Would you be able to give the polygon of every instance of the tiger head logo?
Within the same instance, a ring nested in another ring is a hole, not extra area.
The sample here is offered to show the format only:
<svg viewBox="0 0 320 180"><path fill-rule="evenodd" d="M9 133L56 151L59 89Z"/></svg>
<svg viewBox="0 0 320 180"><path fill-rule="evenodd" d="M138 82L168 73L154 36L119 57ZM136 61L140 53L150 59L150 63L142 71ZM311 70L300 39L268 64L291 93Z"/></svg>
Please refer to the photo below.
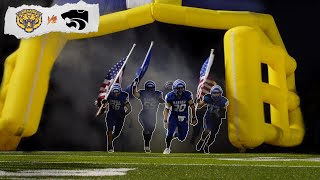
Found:
<svg viewBox="0 0 320 180"><path fill-rule="evenodd" d="M41 26L42 22L42 13L34 9L24 9L16 13L16 24L27 33L31 33L36 29Z"/></svg>

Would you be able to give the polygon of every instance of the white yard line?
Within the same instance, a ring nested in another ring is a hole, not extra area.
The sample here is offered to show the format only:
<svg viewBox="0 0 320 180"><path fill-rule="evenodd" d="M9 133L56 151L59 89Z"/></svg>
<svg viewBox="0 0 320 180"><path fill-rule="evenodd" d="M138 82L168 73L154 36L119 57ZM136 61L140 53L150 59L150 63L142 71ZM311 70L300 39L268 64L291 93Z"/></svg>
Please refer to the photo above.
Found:
<svg viewBox="0 0 320 180"><path fill-rule="evenodd" d="M20 176L27 177L34 177L49 176L53 177L64 176L84 176L88 177L101 176L121 176L126 175L126 174L129 170L133 170L136 168L108 168L104 169L91 169L71 170L65 170L51 169L31 170L26 170L14 172L2 171L0 171L0 176L15 176L22 177Z"/></svg>

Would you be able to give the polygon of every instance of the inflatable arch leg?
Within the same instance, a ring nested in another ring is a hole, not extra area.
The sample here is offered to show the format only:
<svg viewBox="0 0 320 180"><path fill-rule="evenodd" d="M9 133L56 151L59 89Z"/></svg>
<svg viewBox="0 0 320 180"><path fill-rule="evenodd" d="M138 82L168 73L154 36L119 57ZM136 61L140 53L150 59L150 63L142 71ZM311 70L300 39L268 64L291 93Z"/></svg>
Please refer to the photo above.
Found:
<svg viewBox="0 0 320 180"><path fill-rule="evenodd" d="M2 84L0 94L0 109L2 109L6 98L7 90L8 92L8 87L12 73L15 67L17 54L18 51L16 51L10 55L5 62L5 67L4 71ZM8 133L0 131L0 145L1 145L0 149L5 150L15 150L18 145L20 141L21 137L8 134ZM0 110L0 117L2 117L2 113Z"/></svg>
<svg viewBox="0 0 320 180"><path fill-rule="evenodd" d="M270 41L260 29L242 26L230 29L225 35L224 42L225 58L227 96L231 102L228 108L228 119L229 139L234 146L241 148L253 148L265 143L278 146L294 146L299 144L303 141L304 128L301 115L299 107L299 98L295 92L289 91L287 83L287 76L293 74L296 67L296 63L294 59L288 55L284 49L271 43ZM271 124L265 123L264 116L263 102L271 104ZM268 64L269 83L262 82L261 67L261 63Z"/></svg>
<svg viewBox="0 0 320 180"><path fill-rule="evenodd" d="M5 66L5 73L3 78L3 82L1 90L1 100L2 104L0 124L1 139L0 142L0 149L9 150L14 150L20 141L20 137L27 137L33 135L37 130L41 115L43 106L47 92L51 69L56 58L64 46L66 40L57 33L52 33L46 35L28 39L21 40L20 46L17 52L13 53L7 60Z"/></svg>
<svg viewBox="0 0 320 180"><path fill-rule="evenodd" d="M67 34L57 33L51 33L41 36L33 38L21 40L19 49L6 59L5 72L2 83L1 91L0 108L0 150L15 150L19 143L21 137L28 137L37 132L40 120L44 103L48 89L51 69L57 57L67 41L74 38L77 39L100 36L155 22L151 14L151 3L140 7L121 12L111 14L100 17L99 31L95 33L82 34L72 33Z"/></svg>

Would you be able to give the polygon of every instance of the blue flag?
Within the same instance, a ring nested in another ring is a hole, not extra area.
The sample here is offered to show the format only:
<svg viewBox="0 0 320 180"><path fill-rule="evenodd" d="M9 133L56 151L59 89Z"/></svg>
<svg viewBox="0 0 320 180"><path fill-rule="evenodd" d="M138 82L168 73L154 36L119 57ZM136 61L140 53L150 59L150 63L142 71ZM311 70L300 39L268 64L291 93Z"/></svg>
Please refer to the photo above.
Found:
<svg viewBox="0 0 320 180"><path fill-rule="evenodd" d="M153 43L152 41L148 51L146 55L143 63L139 69L138 69L134 78L131 84L127 87L126 92L128 92L130 96L128 97L132 98L133 97L132 93L132 89L133 85L135 79L138 77L139 81L139 83L145 74L148 68L151 58L151 55Z"/></svg>

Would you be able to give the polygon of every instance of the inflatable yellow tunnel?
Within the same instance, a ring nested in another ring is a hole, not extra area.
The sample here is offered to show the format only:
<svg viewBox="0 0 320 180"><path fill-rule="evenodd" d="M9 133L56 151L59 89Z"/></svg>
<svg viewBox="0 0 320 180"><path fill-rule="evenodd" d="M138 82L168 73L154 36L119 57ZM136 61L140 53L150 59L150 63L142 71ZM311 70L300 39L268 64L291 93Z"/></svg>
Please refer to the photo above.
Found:
<svg viewBox="0 0 320 180"><path fill-rule="evenodd" d="M229 139L234 146L241 148L255 148L263 142L279 146L293 146L301 143L304 133L303 121L299 107L299 98L295 92L294 71L296 67L295 60L288 55L274 21L270 15L247 12L225 11L220 11L188 7L182 6L181 0L157 0L153 3L150 3L127 10L101 16L98 33L78 34L51 33L34 38L21 40L18 50L7 58L5 64L5 70L1 87L0 100L0 150L15 150L21 137L29 137L37 131L48 88L51 69L57 57L68 40L96 37L148 24L157 21L170 24L190 26L197 28L218 29L229 30L225 36L226 91L230 104L228 108L228 127ZM272 120L271 124L264 123L263 101L270 104ZM269 68L269 84L261 82L261 63L267 64Z"/></svg>

